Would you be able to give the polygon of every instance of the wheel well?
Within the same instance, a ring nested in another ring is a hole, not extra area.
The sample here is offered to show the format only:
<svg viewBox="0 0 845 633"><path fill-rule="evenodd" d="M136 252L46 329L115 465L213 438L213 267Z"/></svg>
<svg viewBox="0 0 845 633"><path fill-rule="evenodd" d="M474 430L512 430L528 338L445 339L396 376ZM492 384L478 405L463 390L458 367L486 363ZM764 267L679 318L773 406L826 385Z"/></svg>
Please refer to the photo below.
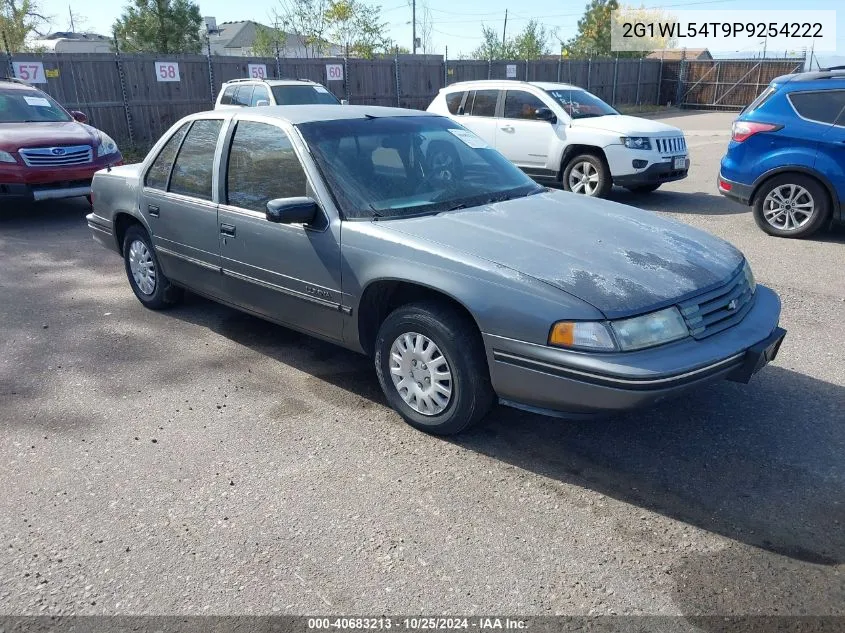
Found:
<svg viewBox="0 0 845 633"><path fill-rule="evenodd" d="M763 187L773 179L782 176L792 174L800 175L811 179L818 183L826 195L829 208L832 213L834 197L828 184L822 179L813 173L808 171L793 169L787 169L772 174L764 178L753 190L749 198L749 205L754 207L758 195Z"/></svg>
<svg viewBox="0 0 845 633"><path fill-rule="evenodd" d="M561 159L561 163L557 178L562 181L564 171L569 160L578 155L585 154L591 154L597 156L608 166L607 158L602 148L594 146L579 144L574 145L570 145L565 148Z"/></svg>
<svg viewBox="0 0 845 633"><path fill-rule="evenodd" d="M464 314L472 323L477 325L471 313L462 304L446 294L423 285L405 281L387 280L372 282L365 290L361 298L358 309L358 325L359 341L365 353L372 356L376 339L380 326L391 312L402 305L423 300L433 300L450 305Z"/></svg>
<svg viewBox="0 0 845 633"><path fill-rule="evenodd" d="M117 242L118 250L122 253L124 237L128 228L134 224L140 225L143 229L142 223L129 213L119 213L115 216L114 223L114 231Z"/></svg>

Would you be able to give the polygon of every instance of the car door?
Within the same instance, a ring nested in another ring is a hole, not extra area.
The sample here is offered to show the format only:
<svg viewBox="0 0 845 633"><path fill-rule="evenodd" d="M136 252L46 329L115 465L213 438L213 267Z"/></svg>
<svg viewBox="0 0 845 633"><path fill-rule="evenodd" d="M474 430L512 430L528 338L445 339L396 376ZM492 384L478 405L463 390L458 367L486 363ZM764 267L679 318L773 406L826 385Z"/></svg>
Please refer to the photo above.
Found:
<svg viewBox="0 0 845 633"><path fill-rule="evenodd" d="M283 124L241 119L231 132L224 172L221 167L221 202L219 216L219 235L224 282L231 301L273 320L322 337L339 341L342 337L340 254L340 220L320 211L318 220L308 226L273 223L266 219L266 203L271 200L315 195L289 135Z"/></svg>
<svg viewBox="0 0 845 633"><path fill-rule="evenodd" d="M166 275L173 280L205 294L219 296L221 290L219 244L217 221L217 205L213 199L214 169L222 142L223 118L205 118L190 121L176 131L164 145L146 173L141 198L141 212L146 218L157 254Z"/></svg>
<svg viewBox="0 0 845 633"><path fill-rule="evenodd" d="M487 142L490 146L495 146L496 128L495 114L500 91L496 89L487 89L485 90L476 90L467 92L463 106L463 115L456 118L460 124L469 129Z"/></svg>
<svg viewBox="0 0 845 633"><path fill-rule="evenodd" d="M838 115L832 116L834 123L824 132L817 156L816 168L828 178L835 190L840 204L845 204L845 90L830 90L823 93L814 93L823 100L827 110L834 112L838 111ZM841 219L845 216L837 204L834 204L834 217Z"/></svg>
<svg viewBox="0 0 845 633"><path fill-rule="evenodd" d="M555 134L554 124L538 118L535 113L538 108L552 108L549 104L543 102L539 97L525 90L506 90L504 98L504 103L501 117L497 119L495 143L496 149L521 168L545 168L549 158L549 154Z"/></svg>

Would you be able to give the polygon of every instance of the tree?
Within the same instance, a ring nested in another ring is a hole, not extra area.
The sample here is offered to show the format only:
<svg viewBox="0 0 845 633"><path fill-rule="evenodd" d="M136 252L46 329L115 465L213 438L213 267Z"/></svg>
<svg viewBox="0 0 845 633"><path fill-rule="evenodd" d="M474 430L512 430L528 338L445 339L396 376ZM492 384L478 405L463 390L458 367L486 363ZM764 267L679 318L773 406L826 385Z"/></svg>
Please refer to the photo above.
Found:
<svg viewBox="0 0 845 633"><path fill-rule="evenodd" d="M618 0L590 0L585 10L584 16L577 23L578 30L577 35L568 42L566 46L571 55L583 57L592 56L608 56L612 55L611 46L611 12L619 9Z"/></svg>
<svg viewBox="0 0 845 633"><path fill-rule="evenodd" d="M511 40L503 43L501 37L493 28L482 24L482 44L472 52L472 57L476 59L490 60L509 59L513 59L517 56Z"/></svg>
<svg viewBox="0 0 845 633"><path fill-rule="evenodd" d="M639 36L634 39L624 38L623 23L638 24L670 24L678 21L672 14L660 8L652 8L624 6L613 13L613 21L611 27L612 41L616 43L618 48L619 43L628 44L625 51L617 51L620 56L633 56L640 57L644 52L677 47L677 38L664 36L645 37Z"/></svg>
<svg viewBox="0 0 845 633"><path fill-rule="evenodd" d="M284 48L287 36L284 31L276 27L269 27L262 25L257 25L256 29L256 33L252 48L254 56L268 57L275 56L279 49Z"/></svg>
<svg viewBox="0 0 845 633"><path fill-rule="evenodd" d="M368 5L358 0L330 0L326 15L329 36L353 56L370 59L379 54L389 52L393 45L392 41L387 35L387 25L380 20L381 14L381 7L377 5Z"/></svg>
<svg viewBox="0 0 845 633"><path fill-rule="evenodd" d="M432 15L427 0L423 0L418 4L417 9L419 15L417 32L420 42L420 49L423 54L433 53L433 45L432 38L433 24Z"/></svg>
<svg viewBox="0 0 845 633"><path fill-rule="evenodd" d="M522 60L535 60L545 55L549 55L550 50L548 41L549 35L545 27L532 18L522 31L513 38L512 46L516 58Z"/></svg>
<svg viewBox="0 0 845 633"><path fill-rule="evenodd" d="M200 32L203 22L198 5L186 0L132 0L131 4L126 7L122 16L114 24L115 35L122 51L129 52L189 53L200 53L202 46Z"/></svg>
<svg viewBox="0 0 845 633"><path fill-rule="evenodd" d="M306 57L320 57L327 48L326 33L328 28L327 13L330 4L329 0L280 0L278 8L274 10L274 22L280 25L289 34L294 34L301 39Z"/></svg>
<svg viewBox="0 0 845 633"><path fill-rule="evenodd" d="M26 41L32 34L41 35L40 26L48 24L49 18L40 12L40 7L35 0L0 0L0 29L11 51L15 52L28 50Z"/></svg>

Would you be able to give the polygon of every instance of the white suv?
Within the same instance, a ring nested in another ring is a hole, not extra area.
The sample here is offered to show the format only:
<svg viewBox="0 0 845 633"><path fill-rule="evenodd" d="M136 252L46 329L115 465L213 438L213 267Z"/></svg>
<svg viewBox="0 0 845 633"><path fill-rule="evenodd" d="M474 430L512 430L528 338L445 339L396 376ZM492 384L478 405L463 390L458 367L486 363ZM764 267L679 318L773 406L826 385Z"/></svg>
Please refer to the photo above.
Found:
<svg viewBox="0 0 845 633"><path fill-rule="evenodd" d="M234 79L223 84L215 105L215 110L276 105L328 104L335 105L341 103L325 86L309 80L293 79L266 80L256 79Z"/></svg>
<svg viewBox="0 0 845 633"><path fill-rule="evenodd" d="M566 190L597 197L605 197L613 184L635 191L654 191L663 183L686 178L690 163L683 131L665 124L642 118L622 115L597 97L579 87L566 84L504 80L487 80L456 83L442 89L427 110L450 117L479 136L539 182L561 183Z"/></svg>

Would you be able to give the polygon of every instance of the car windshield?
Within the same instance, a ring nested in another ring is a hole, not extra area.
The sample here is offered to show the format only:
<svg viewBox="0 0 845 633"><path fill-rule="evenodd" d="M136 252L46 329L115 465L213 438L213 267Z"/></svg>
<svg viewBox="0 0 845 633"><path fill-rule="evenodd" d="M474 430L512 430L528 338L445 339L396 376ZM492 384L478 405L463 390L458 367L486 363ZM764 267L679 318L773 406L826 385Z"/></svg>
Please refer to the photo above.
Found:
<svg viewBox="0 0 845 633"><path fill-rule="evenodd" d="M314 122L298 125L346 218L398 218L442 212L530 195L544 190L480 138L447 118L431 116L389 116Z"/></svg>
<svg viewBox="0 0 845 633"><path fill-rule="evenodd" d="M331 104L335 105L339 103L338 99L323 86L315 85L279 85L271 87L276 103L280 105L326 104Z"/></svg>
<svg viewBox="0 0 845 633"><path fill-rule="evenodd" d="M573 119L577 119L619 114L616 110L594 95L583 90L579 89L554 89L545 91L561 105L566 113Z"/></svg>
<svg viewBox="0 0 845 633"><path fill-rule="evenodd" d="M0 123L51 122L65 122L73 120L66 111L47 95L39 91L21 90L16 89L12 90L0 90Z"/></svg>

